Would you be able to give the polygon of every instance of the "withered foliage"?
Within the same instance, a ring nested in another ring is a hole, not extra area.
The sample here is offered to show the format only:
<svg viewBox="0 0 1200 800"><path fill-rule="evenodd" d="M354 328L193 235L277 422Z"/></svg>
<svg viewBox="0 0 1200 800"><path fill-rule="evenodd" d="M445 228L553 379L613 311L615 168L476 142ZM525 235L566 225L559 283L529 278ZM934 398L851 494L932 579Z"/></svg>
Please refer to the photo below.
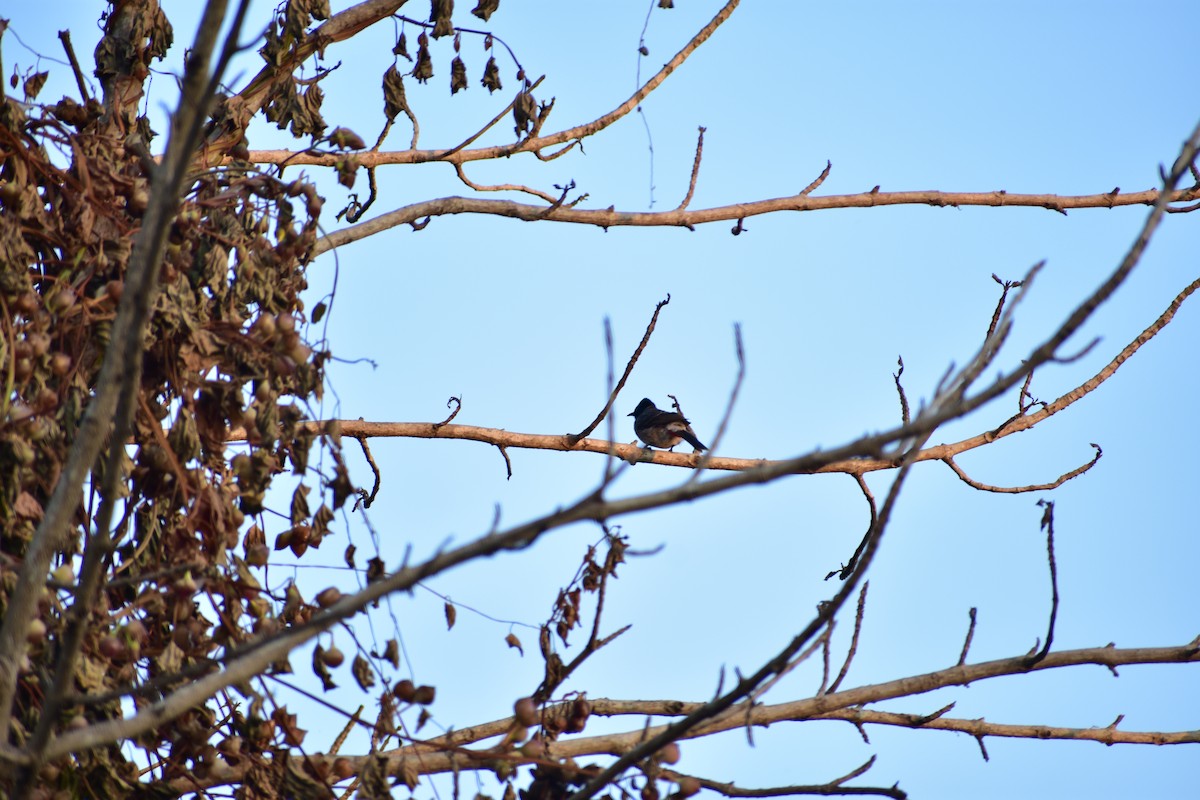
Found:
<svg viewBox="0 0 1200 800"><path fill-rule="evenodd" d="M353 492L336 430L318 431L302 423L322 396L328 352L310 343L308 330L328 310L324 301L307 313L302 298L323 202L311 183L263 173L248 162L247 127L256 114L316 146L339 152L337 180L352 187L364 141L354 131L325 122L321 82L328 69L302 79L296 71L327 44L314 29L331 14L328 0L290 0L276 8L257 51L269 69L259 95L215 95L202 148L190 169L157 274L158 291L143 343L143 369L131 439L107 444L125 452L117 498L103 498L103 453L55 555L17 680L9 745L38 748L48 737L136 713L214 670L240 648L278 636L342 599L334 586L307 600L294 583L272 590L263 571L275 549L301 558L330 534L335 512ZM24 104L0 97L0 487L0 610L7 610L20 572L97 385L122 296L135 240L153 204L152 130L142 111L151 66L172 48L174 31L156 0L132 0L107 10L95 61L104 97L79 96L37 105L47 72L24 75ZM247 682L135 739L146 752L136 764L115 744L37 766L37 775L7 767L0 784L49 791L85 786L88 796L159 796L201 785L223 770L237 769L243 798L329 796L331 782L348 777L344 764L282 758L306 738L294 714ZM401 662L396 639L380 653L346 655L333 643L314 649L310 668L328 691L339 668L366 692ZM103 499L118 501L113 549L98 596L82 596L76 572ZM423 83L433 75L431 40L454 33L451 91L469 85L450 0L436 0L418 38L413 76ZM380 716L377 741L396 733L389 708L432 704L435 688L403 682L377 690L390 704ZM57 697L53 685L71 617L87 608L73 685ZM409 110L400 73L393 65L383 78L387 120ZM288 491L292 501L278 522L262 513ZM367 583L383 578L384 562L375 556L367 562ZM494 57L485 71L484 86L501 88ZM498 5L492 1L474 10L486 20ZM280 658L268 672L289 673L292 665ZM403 31L394 53L408 57ZM324 454L310 463L314 443Z"/></svg>
<svg viewBox="0 0 1200 800"><path fill-rule="evenodd" d="M132 441L107 443L126 450L113 555L99 597L78 597L74 572L99 504L103 474L96 473L55 556L54 571L29 634L30 649L17 682L10 743L21 747L34 735L54 676L69 612L76 603L88 609L75 681L52 730L61 732L128 715L122 697L140 710L185 682L214 670L231 647L305 621L314 606L296 596L281 604L266 594L256 574L270 553L262 527L248 519L263 511L268 490L290 471L293 500L286 530L276 536L298 556L318 545L351 489L335 435L318 435L300 425L307 404L321 400L327 353L308 344L303 291L323 200L305 181L284 182L236 161L223 169L194 168L157 271L160 289L144 341L144 361ZM148 126L128 85L146 80L151 60L163 57L172 40L171 26L154 3L129 3L109 15L96 58L105 100L66 97L48 106L0 102L0 443L0 609L6 609L23 559L54 489L97 381L122 293L134 237L152 200ZM157 779L204 778L220 754L228 765L298 745L304 734L284 707L272 707L246 685L241 705L195 709L140 737L137 743L154 755ZM88 796L114 797L153 791L123 750L112 746L44 767L37 779L47 788L76 786ZM299 136L323 132L319 85L298 93L293 79L276 83L264 114ZM269 34L262 54L270 62L328 12L328 2L286 3ZM325 475L310 466L310 451L316 441L327 451ZM341 132L336 146L362 147L350 131ZM226 122L237 117L224 101L214 114ZM337 666L340 650L322 653L322 666ZM280 785L262 774L249 785ZM279 796L273 788L245 796ZM245 445L227 444L244 430Z"/></svg>

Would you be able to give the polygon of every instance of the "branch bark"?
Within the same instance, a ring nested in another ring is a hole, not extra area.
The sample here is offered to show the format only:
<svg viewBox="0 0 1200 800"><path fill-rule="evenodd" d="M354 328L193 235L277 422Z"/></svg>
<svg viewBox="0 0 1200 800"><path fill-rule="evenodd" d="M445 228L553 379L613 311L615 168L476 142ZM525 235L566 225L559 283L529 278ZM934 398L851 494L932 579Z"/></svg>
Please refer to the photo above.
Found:
<svg viewBox="0 0 1200 800"><path fill-rule="evenodd" d="M689 227L714 222L735 220L783 211L806 211L898 205L1032 207L1062 211L1075 208L1109 208L1125 205L1154 205L1164 198L1167 203L1200 201L1200 188L1193 187L1182 191L1148 190L1114 196L1107 194L1068 196L1049 194L1008 194L1004 192L970 193L926 191L873 192L843 195L813 196L801 194L695 210L681 209L659 212L560 207L549 210L546 205L535 205L506 200L451 196L414 203L324 236L316 244L314 256L392 228L432 217L460 214L483 214L527 221L543 220L592 225L605 229L613 227ZM263 161L261 152L251 156Z"/></svg>

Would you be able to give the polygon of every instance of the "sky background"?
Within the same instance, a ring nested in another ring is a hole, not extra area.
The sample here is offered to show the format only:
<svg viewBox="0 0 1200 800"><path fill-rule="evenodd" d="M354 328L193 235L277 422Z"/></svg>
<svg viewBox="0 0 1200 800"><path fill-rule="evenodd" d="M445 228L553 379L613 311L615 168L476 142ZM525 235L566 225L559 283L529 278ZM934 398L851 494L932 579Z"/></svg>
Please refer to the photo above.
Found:
<svg viewBox="0 0 1200 800"><path fill-rule="evenodd" d="M440 421L452 394L465 403L455 422L547 435L581 430L606 401L605 318L612 326L618 371L638 343L656 303L671 294L651 342L614 409L619 442L634 439L628 414L643 395L663 406L676 394L703 441L713 437L737 373L732 325L742 324L747 374L719 454L776 459L836 446L900 422L892 372L903 355L905 388L914 407L979 346L999 294L991 274L1014 280L1046 260L995 369L1011 369L1112 271L1146 218L1144 207L1070 211L912 206L752 217L736 238L726 222L696 229L602 229L465 216L434 219L425 230L395 229L322 257L310 267L311 305L338 283L324 336L337 357L375 361L334 365L322 416L383 421ZM698 126L708 128L692 209L794 194L833 164L817 195L906 190L1079 194L1150 189L1200 117L1200 97L1180 51L1200 21L1200 4L1183 2L746 3L642 107L568 156L544 164L527 155L466 169L475 182L522 182L547 191L573 179L593 208L672 210L686 193ZM1045 634L1050 592L1038 499L1054 499L1061 603L1054 647L1183 645L1197 635L1196 408L1200 318L1194 301L1098 391L1034 429L958 459L974 479L1004 486L1047 482L1105 450L1094 470L1053 492L998 496L974 491L937 462L914 468L873 568L862 636L847 688L939 669L956 663L972 606L979 609L971 661L1023 655ZM801 477L616 521L634 549L662 552L629 560L608 594L604 630L633 629L590 660L567 686L598 698L706 700L723 668L752 672L803 627L836 586L822 578L850 557L869 521L865 501L847 475ZM860 785L900 785L912 798L1170 795L1195 784L1196 748L988 739L989 763L969 735L871 727L869 745L847 723L782 723L766 730L683 743L682 770L748 787L827 782L878 756ZM505 716L541 679L535 631L599 530L582 525L555 532L527 553L504 555L442 575L427 588L514 626L462 610L447 633L439 597L422 590L352 624L368 648L401 633L407 657L399 676L438 686L433 726L460 727ZM499 506L502 527L537 517L592 490L604 467L598 454L511 450L513 479L493 446L459 441L374 440L384 486L369 516L389 566L486 533ZM506 0L488 25L557 102L544 133L592 120L626 99L638 84L638 43L650 2L558 3ZM921 715L956 701L952 716L1007 723L1105 727L1122 713L1124 730L1196 730L1195 665L1123 668L1118 680L1101 666L1013 677L877 706ZM1169 215L1130 280L1068 347L1101 341L1077 363L1040 369L1031 392L1047 402L1092 376L1197 277L1200 216ZM434 43L434 80L406 86L427 148L456 145L504 106L516 88L512 63L499 56L505 90L491 97L478 83L486 57L479 37L463 36L471 89L449 97L449 39ZM4 70L50 69L46 102L74 89L55 32L69 27L87 73L102 3L68 1L9 5ZM326 119L373 141L384 120L379 85L399 26L386 22L327 52ZM355 576L312 565L340 566L345 543L374 550L360 514L345 515L316 557L275 554L267 581L354 588ZM676 10L650 12L642 79L671 57L721 6L710 0L678 0ZM469 193L445 164L380 169L381 195L368 217L423 199ZM936 433L930 443L955 441L992 428L1017 411L1015 393ZM623 497L677 484L681 470L637 465L613 490ZM775 703L812 694L820 678L819 663L798 668L764 699ZM177 30L173 69L194 32L197 2L164 2ZM147 106L158 131L177 91L167 70L155 76ZM343 721L314 710L306 748L326 748ZM348 196L329 176L309 169L326 198L326 228ZM364 701L345 668L330 701L351 710ZM251 148L297 146L269 125L251 133ZM252 51L236 64L228 83L239 89L261 64ZM642 720L593 721L587 732L636 729ZM384 148L406 148L411 131L400 119ZM838 663L853 621L844 613L835 636ZM369 487L372 474L353 451L352 478ZM253 30L261 30L273 4L254 3ZM462 0L454 21L485 28ZM512 141L507 119L481 142ZM867 481L882 498L893 476L875 473ZM524 658L503 643L511 629L527 644ZM401 10L422 19L429 5L414 1ZM306 674L307 651L292 660Z"/></svg>

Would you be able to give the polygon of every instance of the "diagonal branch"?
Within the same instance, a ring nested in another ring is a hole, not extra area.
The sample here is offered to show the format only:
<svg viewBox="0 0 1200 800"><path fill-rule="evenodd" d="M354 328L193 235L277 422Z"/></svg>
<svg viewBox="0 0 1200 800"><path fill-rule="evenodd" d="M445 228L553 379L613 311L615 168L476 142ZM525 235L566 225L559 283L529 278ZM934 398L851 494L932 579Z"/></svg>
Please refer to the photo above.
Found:
<svg viewBox="0 0 1200 800"><path fill-rule="evenodd" d="M639 344L631 356L622 375L610 392L609 398L605 406L593 421L579 433L561 437L567 445L567 449L576 449L586 441L585 437L589 435L609 413L619 393L624 386L634 367L648 343L657 323L658 316L662 308L670 303L670 293L665 299L657 303L655 309ZM626 448L637 453L641 453L641 449L626 444ZM619 447L614 443L605 448L605 452L616 452L610 448Z"/></svg>

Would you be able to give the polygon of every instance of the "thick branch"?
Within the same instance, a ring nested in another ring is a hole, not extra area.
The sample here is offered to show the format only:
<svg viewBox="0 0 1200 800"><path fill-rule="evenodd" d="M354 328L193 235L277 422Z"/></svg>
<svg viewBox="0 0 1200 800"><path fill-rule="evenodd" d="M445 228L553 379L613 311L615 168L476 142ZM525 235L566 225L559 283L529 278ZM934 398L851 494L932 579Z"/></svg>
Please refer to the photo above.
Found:
<svg viewBox="0 0 1200 800"><path fill-rule="evenodd" d="M660 212L560 207L549 211L545 205L533 205L506 200L452 196L414 203L322 237L315 246L314 255L363 239L385 230L431 217L458 214L484 214L528 221L544 220L593 225L603 228L625 226L642 227L661 226L688 227L713 222L734 220L783 211L808 211L893 205L929 205L941 207L979 206L1008 206L1045 208L1059 211L1075 208L1109 208L1122 205L1153 205L1162 195L1162 191L1152 189L1113 197L1107 194L1068 196L1048 194L965 193L930 191L872 192L814 197L801 194L696 210L680 209ZM1167 192L1167 202L1188 202L1200 199L1200 188ZM306 155L296 154L288 163L301 163ZM355 158L366 159L372 154L362 153Z"/></svg>
<svg viewBox="0 0 1200 800"><path fill-rule="evenodd" d="M1053 652L1031 669L1025 655L968 665L959 665L925 674L779 704L754 706L747 711L744 703L733 706L718 717L705 722L685 734L682 739L700 738L721 732L741 730L745 725L764 726L790 721L835 720L965 732L973 734L1038 739L1080 739L1112 744L1182 744L1200 742L1200 731L1160 732L1120 731L1114 726L1103 728L1070 728L1035 725L1014 725L866 710L861 705L917 695L952 686L963 686L983 680L1034 671L1091 665L1114 667L1138 664L1200 663L1200 638L1182 646L1153 648L1116 648L1112 646ZM506 718L386 752L388 774L401 774L406 758L418 774L444 773L456 769L491 768L499 754L492 749L466 750L463 745L505 733L516 720ZM667 729L668 725L638 726L628 732L576 738L564 738L548 744L547 758L557 759L604 755L618 756ZM613 700L600 698L591 700L594 716L681 717L695 712L706 704L673 700ZM512 765L529 763L533 760L515 752L502 755ZM367 757L347 756L355 770L361 768ZM238 770L222 776L220 782L237 781ZM195 790L196 784L189 780L184 789Z"/></svg>
<svg viewBox="0 0 1200 800"><path fill-rule="evenodd" d="M748 715L752 725L762 726L785 721L833 718L843 710L860 711L857 706L902 697L908 697L952 686L961 686L992 678L1035 671L1087 665L1114 667L1136 664L1200 663L1200 638L1182 646L1155 648L1125 648L1103 647L1053 652L1031 669L1025 655L968 665L956 666L924 674L780 704L755 706ZM557 741L549 745L551 757L572 757L623 752L627 746L659 733L666 726L656 726L626 733ZM704 704L673 701L621 701L593 699L592 714L603 716L686 716ZM718 732L740 729L746 722L746 710L739 704L717 718L701 724L683 738L697 738ZM1200 741L1200 732L1182 732L1177 734L1120 732L1114 730L1114 742L1152 744ZM410 746L390 753L389 759L420 754L424 767L436 764L438 740L430 744ZM929 727L954 729L950 726L936 726L935 720L928 723ZM448 759L438 772L449 769ZM1023 726L1005 726L1014 730Z"/></svg>

